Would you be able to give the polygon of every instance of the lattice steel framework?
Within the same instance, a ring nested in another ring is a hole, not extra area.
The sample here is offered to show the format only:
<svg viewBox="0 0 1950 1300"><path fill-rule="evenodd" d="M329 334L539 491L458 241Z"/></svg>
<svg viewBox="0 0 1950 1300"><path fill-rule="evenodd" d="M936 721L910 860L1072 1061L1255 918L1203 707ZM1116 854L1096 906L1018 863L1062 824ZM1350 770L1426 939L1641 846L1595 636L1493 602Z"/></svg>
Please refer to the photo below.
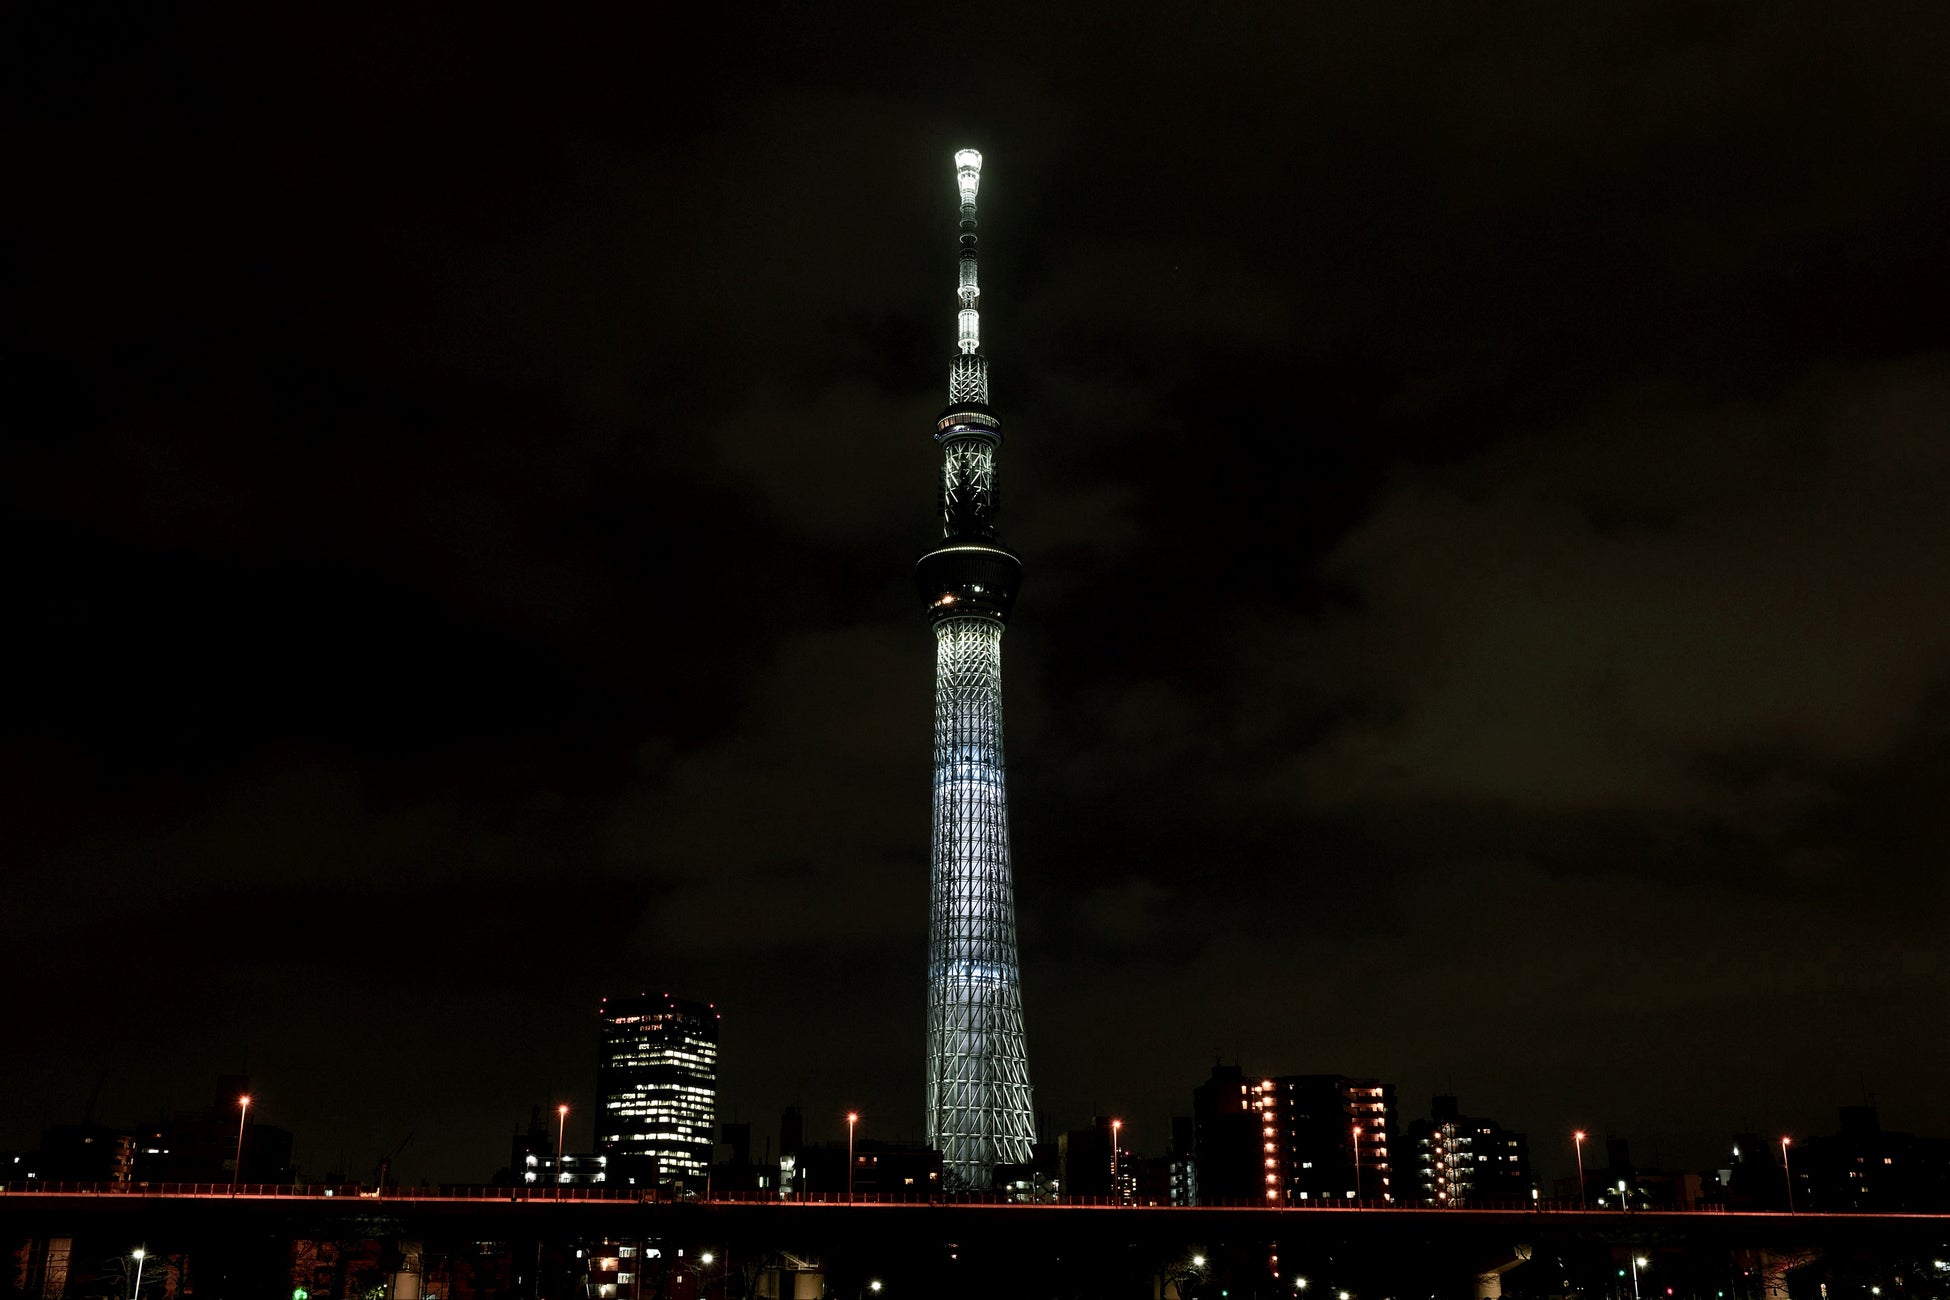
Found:
<svg viewBox="0 0 1950 1300"><path fill-rule="evenodd" d="M1024 1033L1007 817L1001 695L1001 637L1020 582L1020 561L995 542L995 459L1002 440L1000 424L988 406L987 363L980 350L975 221L981 155L969 149L955 155L961 204L958 346L949 381L950 402L934 432L943 454L939 498L944 541L920 559L916 576L937 637L927 1078L927 1140L944 1154L944 1177L960 1187L988 1188L995 1165L1028 1162L1035 1131Z"/></svg>

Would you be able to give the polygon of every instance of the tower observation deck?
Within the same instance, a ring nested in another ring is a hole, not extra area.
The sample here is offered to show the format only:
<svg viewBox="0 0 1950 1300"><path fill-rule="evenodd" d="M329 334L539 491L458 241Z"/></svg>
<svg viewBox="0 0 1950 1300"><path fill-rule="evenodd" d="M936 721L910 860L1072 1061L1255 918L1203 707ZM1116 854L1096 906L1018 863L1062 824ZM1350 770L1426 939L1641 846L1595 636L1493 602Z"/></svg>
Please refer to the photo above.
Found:
<svg viewBox="0 0 1950 1300"><path fill-rule="evenodd" d="M917 561L916 577L937 641L926 1091L928 1142L943 1153L945 1179L956 1187L987 1189L994 1165L1028 1162L1034 1127L1024 1031L1007 817L1001 697L1001 637L1020 585L1021 561L996 541L995 461L1002 442L1001 426L988 404L987 358L981 353L976 241L976 203L982 159L978 151L963 150L954 155L960 200L958 347L949 375L949 402L933 430L943 458L938 496L943 539Z"/></svg>

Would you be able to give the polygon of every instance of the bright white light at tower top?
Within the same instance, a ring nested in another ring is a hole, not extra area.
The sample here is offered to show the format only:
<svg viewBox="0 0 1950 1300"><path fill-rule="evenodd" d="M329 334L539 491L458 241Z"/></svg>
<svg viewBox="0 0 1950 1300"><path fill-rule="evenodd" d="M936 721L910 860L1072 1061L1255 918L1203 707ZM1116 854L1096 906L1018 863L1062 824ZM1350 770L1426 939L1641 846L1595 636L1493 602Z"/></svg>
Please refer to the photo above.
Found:
<svg viewBox="0 0 1950 1300"><path fill-rule="evenodd" d="M981 163L982 159L979 152L973 149L957 151L955 158L962 206L974 205L979 186Z"/></svg>

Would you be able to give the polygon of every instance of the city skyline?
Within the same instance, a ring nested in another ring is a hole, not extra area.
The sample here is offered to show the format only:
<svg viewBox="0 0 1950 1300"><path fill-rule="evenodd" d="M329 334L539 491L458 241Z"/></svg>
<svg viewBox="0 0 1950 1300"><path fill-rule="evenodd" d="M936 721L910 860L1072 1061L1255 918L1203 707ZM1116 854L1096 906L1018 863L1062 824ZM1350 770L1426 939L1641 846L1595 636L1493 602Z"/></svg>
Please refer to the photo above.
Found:
<svg viewBox="0 0 1950 1300"><path fill-rule="evenodd" d="M466 1168L419 1180L421 1194L473 1197L489 1186L530 1194L748 1203L851 1200L856 1182L865 1201L1005 1201L1020 1205L1123 1203L1134 1207L1462 1209L1628 1212L1940 1213L1950 1209L1950 1139L1887 1124L1873 1100L1839 1105L1832 1125L1799 1134L1725 1134L1704 1164L1673 1163L1629 1134L1581 1129L1563 1136L1576 1158L1561 1172L1535 1166L1529 1135L1485 1115L1463 1115L1454 1093L1431 1096L1426 1119L1411 1102L1406 1123L1392 1081L1332 1074L1262 1076L1219 1063L1161 1129L1121 1115L1093 1115L1085 1128L1060 1128L1041 1115L1033 1151L990 1188L970 1188L933 1143L861 1129L858 1110L836 1117L844 1137L795 1104L781 1111L776 1129L744 1119L716 1122L715 1008L685 999L643 994L604 1000L598 1058L598 1125L594 1152L574 1151L566 1125L572 1102L533 1105L491 1178ZM253 1195L416 1195L395 1164L412 1133L364 1170L340 1153L331 1164L293 1159L302 1141L264 1115L265 1094L244 1075L218 1076L212 1105L161 1111L136 1126L90 1110L79 1123L49 1123L37 1147L0 1151L0 1183L23 1195L135 1191L156 1195Z"/></svg>
<svg viewBox="0 0 1950 1300"><path fill-rule="evenodd" d="M1732 1132L1829 1132L1836 1106L1874 1094L1893 1128L1950 1133L1945 788L1950 779L1949 321L1945 103L1923 14L1797 5L1374 16L1355 4L1223 17L1008 10L972 31L949 15L724 14L688 43L647 17L526 25L395 16L383 32L257 16L36 11L22 30L21 372L0 508L18 559L16 695L6 731L0 969L23 997L0 1069L0 1147L30 1147L46 1124L204 1106L215 1074L249 1072L304 1163L361 1167L397 1147L406 1180L492 1162L531 1103L570 1101L569 1146L590 1150L592 1005L606 991L663 988L722 1008L720 1118L862 1115L863 1132L922 1134L931 679L911 583L940 451L923 445L956 336L944 306L945 158L973 143L996 160L980 194L1009 433L1008 546L1033 558L1034 587L1009 624L1010 821L1035 1105L1061 1130L1112 1113L1153 1134L1219 1056L1252 1070L1387 1079L1409 1108L1447 1092L1529 1136L1539 1171L1562 1169L1571 1130L1624 1133L1674 1167L1703 1164ZM949 59L982 72L979 99L916 74Z"/></svg>

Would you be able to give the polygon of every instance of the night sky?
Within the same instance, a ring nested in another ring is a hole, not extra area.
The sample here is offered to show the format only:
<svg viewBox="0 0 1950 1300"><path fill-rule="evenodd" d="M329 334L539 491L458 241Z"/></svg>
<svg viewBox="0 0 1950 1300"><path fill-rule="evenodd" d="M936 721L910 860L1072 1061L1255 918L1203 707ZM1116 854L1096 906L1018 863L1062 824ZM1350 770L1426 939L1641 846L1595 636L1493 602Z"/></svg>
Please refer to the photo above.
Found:
<svg viewBox="0 0 1950 1300"><path fill-rule="evenodd" d="M1406 1117L1453 1084L1466 1109L1530 1131L1544 1172L1569 1171L1571 1126L1631 1137L1642 1163L1721 1159L1731 1131L1832 1132L1835 1106L1875 1096L1887 1127L1950 1133L1950 89L1950 10L1759 1L1705 5L695 6L597 22L549 6L437 13L33 4L10 20L12 361L0 487L11 576L0 830L5 1006L0 1148L98 1107L114 1123L207 1104L216 1073L249 1069L265 1120L295 1129L301 1167L361 1176L407 1135L406 1178L482 1179L532 1103L571 1103L570 1148L588 1144L597 997L648 988L715 1001L723 1012L721 1113L773 1134L783 1104L804 1105L811 1136L921 1134L933 643L909 573L935 532L933 428L954 347L955 147L982 149L983 338L1004 423L1001 533L1028 573L1003 656L1025 1003L1037 1104L1059 1128L1118 1113L1149 1152L1218 1055L1261 1073L1371 1073L1399 1083Z"/></svg>

